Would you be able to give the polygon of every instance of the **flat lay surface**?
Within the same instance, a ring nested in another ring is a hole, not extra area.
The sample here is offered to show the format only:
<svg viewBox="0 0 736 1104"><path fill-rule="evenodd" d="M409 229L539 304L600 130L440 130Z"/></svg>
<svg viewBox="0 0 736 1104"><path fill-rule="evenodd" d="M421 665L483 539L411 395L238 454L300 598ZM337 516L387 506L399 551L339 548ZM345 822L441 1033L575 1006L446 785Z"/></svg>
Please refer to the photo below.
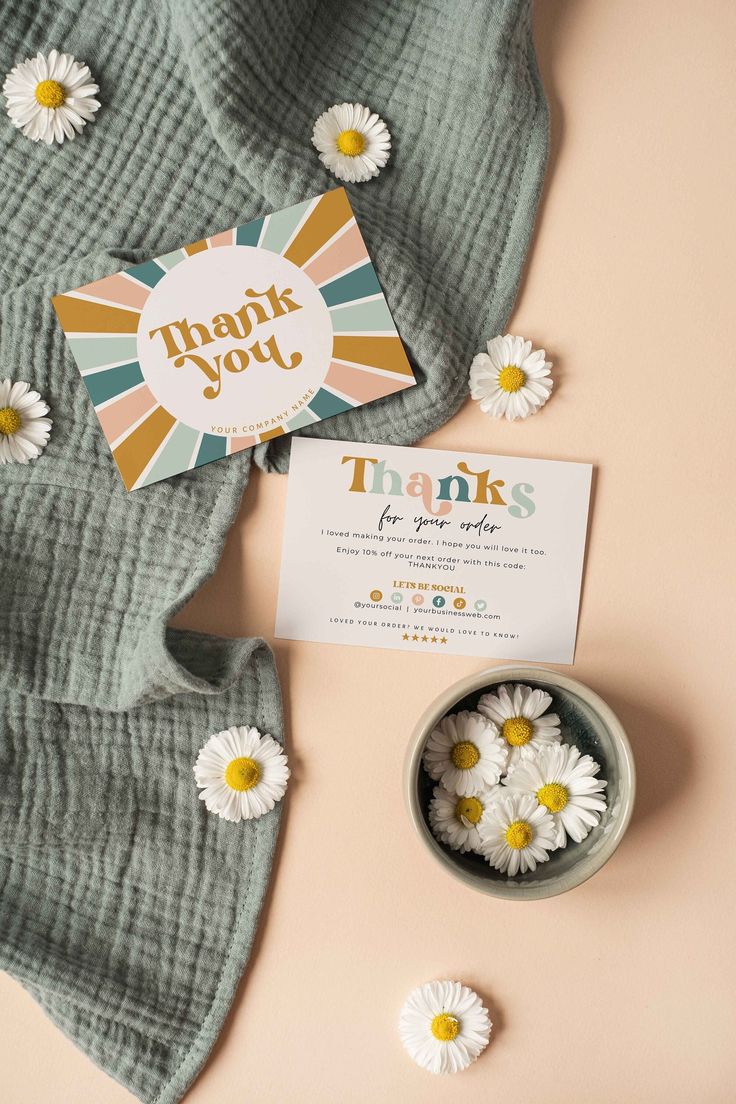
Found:
<svg viewBox="0 0 736 1104"><path fill-rule="evenodd" d="M729 690L736 658L732 621L734 517L729 479L736 458L731 327L734 253L732 204L736 12L723 0L696 9L683 1L545 0L536 12L535 39L553 122L551 159L534 242L509 330L547 348L556 386L544 410L519 423L487 418L473 401L421 444L433 448L593 463L593 489L575 665L559 669L590 685L618 713L633 746L639 784L632 823L617 853L592 880L561 897L526 904L484 897L447 875L417 840L403 801L402 772L408 738L426 705L449 684L488 665L483 659L279 640L273 637L287 481L284 476L254 471L218 570L176 621L178 626L231 636L263 636L273 645L282 686L291 776L271 885L249 968L210 1062L185 1099L197 1104L233 1099L313 1104L503 1100L513 1104L579 1104L645 1100L658 1104L728 1104L736 1072L730 1025L736 966L733 947L733 739ZM16 982L0 973L0 1066L8 1104L131 1104L134 1098L76 1051ZM433 979L457 979L479 993L494 1025L488 1050L460 1077L438 1079L415 1067L401 1048L398 1013L412 989Z"/></svg>

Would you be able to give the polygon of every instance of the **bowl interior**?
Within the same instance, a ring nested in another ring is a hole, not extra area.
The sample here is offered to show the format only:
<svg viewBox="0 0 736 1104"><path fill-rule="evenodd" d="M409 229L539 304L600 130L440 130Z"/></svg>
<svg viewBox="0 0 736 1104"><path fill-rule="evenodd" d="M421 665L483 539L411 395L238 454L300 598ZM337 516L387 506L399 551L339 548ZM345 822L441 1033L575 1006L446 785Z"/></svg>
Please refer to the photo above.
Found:
<svg viewBox="0 0 736 1104"><path fill-rule="evenodd" d="M581 843L569 840L566 847L551 853L549 860L531 871L512 879L492 868L482 856L470 852L461 854L436 839L432 833L428 816L428 808L436 783L425 771L419 754L414 782L417 805L430 847L476 887L501 896L543 897L555 894L582 882L604 863L613 851L628 821L633 790L630 753L624 737L618 734L597 709L572 689L542 678L520 677L507 674L468 693L438 716L435 724L444 716L464 710L476 710L479 697L504 682L520 682L545 691L553 698L548 710L560 716L562 742L576 745L583 754L590 754L600 765L599 777L606 781L606 808L599 823ZM421 744L422 749L433 724Z"/></svg>

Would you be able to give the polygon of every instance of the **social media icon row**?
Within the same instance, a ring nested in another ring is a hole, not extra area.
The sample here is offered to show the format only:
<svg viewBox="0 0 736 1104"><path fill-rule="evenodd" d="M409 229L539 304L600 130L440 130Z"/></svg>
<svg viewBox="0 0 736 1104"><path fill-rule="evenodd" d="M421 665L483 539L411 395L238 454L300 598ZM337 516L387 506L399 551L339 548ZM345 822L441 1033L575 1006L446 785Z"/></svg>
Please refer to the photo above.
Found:
<svg viewBox="0 0 736 1104"><path fill-rule="evenodd" d="M435 608L440 609L446 605L446 599L441 595L437 595L432 598L432 604ZM418 606L424 605L425 595L418 592L411 596L411 603ZM462 610L466 608L467 602L463 597L458 597L453 600L453 607L458 610ZM479 599L474 602L474 609L478 612L482 612L486 610L487 606L487 601L483 599ZM378 602L382 600L383 594L380 590L375 589L370 592L370 597L371 601ZM401 604L403 597L401 592L396 591L391 594L391 602L395 604Z"/></svg>

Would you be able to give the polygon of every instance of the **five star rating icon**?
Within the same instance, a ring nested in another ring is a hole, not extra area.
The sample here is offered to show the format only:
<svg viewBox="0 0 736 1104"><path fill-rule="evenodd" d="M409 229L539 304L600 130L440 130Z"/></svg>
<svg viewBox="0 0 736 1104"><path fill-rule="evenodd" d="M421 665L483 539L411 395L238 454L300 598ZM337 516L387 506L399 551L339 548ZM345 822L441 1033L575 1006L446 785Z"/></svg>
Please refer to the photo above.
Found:
<svg viewBox="0 0 736 1104"><path fill-rule="evenodd" d="M429 643L443 645L448 644L448 639L444 636L440 637L423 635L419 636L416 632L410 636L407 632L402 633L402 640L407 641Z"/></svg>

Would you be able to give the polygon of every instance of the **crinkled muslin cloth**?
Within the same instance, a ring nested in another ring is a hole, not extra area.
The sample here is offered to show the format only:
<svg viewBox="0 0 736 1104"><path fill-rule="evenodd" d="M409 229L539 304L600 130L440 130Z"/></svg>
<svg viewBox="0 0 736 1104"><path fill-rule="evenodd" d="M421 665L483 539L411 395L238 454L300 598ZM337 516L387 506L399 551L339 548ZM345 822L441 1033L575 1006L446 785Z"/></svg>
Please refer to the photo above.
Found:
<svg viewBox="0 0 736 1104"><path fill-rule="evenodd" d="M334 102L363 102L385 119L393 136L392 160L376 180L347 189L420 385L309 428L314 436L412 444L452 416L466 394L469 360L508 319L532 227L547 154L547 113L532 48L529 3L505 0L108 0L6 1L0 17L1 71L54 46L88 63L100 87L101 110L76 140L49 148L26 140L2 115L0 377L27 380L51 405L52 436L44 454L32 464L0 467L0 962L89 1056L145 1102L177 1102L198 1073L222 1025L251 949L277 837L279 810L236 826L207 813L194 785L192 766L208 735L232 724L251 724L284 740L279 687L271 652L262 640L227 640L167 628L169 621L214 570L252 464L285 472L289 437L127 495L51 306L50 296L327 190L337 183L321 166L310 142L314 119Z"/></svg>

